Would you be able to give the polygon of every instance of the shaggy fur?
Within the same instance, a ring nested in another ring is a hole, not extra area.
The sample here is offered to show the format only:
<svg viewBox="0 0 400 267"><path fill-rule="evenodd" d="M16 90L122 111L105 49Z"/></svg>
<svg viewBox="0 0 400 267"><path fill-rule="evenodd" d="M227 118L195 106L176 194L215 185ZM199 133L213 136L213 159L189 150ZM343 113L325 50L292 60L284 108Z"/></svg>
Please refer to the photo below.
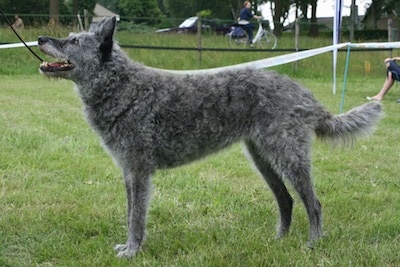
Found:
<svg viewBox="0 0 400 267"><path fill-rule="evenodd" d="M288 232L291 222L293 201L284 183L284 177L291 182L304 203L310 222L309 241L313 242L322 236L322 224L321 205L314 192L310 175L310 154L313 135L326 139L349 141L362 134L370 133L381 115L381 103L372 101L339 116L332 115L313 97L312 93L286 77L270 71L251 69L221 72L211 75L176 75L150 68L129 59L112 39L116 22L114 18L104 20L95 28L88 32L73 34L63 39L39 37L39 47L43 52L53 57L64 60L64 63L43 63L40 68L46 76L69 79L75 82L79 94L84 104L86 118L118 165L122 170L126 186L128 217L128 239L126 243L115 247L120 257L132 257L140 248L145 235L146 214L150 197L151 177L157 169L178 166L203 157L239 141L244 142L254 163L272 190L279 205L280 217L277 238Z"/></svg>

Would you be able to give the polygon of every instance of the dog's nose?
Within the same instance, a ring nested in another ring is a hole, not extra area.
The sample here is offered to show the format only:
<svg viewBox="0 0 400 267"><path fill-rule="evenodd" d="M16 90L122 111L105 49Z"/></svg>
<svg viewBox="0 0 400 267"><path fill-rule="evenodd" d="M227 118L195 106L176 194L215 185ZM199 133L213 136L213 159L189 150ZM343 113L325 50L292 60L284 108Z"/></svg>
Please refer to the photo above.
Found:
<svg viewBox="0 0 400 267"><path fill-rule="evenodd" d="M48 40L48 38L43 36L40 36L38 39L38 44L41 45L47 42Z"/></svg>

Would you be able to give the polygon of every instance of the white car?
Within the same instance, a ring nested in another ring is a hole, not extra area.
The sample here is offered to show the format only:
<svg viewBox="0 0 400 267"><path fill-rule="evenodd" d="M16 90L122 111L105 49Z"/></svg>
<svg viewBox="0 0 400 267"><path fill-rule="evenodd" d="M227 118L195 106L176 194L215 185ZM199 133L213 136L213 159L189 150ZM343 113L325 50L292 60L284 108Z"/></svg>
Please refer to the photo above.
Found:
<svg viewBox="0 0 400 267"><path fill-rule="evenodd" d="M185 20L176 28L167 28L156 30L156 33L173 32L197 32L197 25L198 17L196 16L192 16L194 17L190 17ZM203 30L205 28L204 24L203 26Z"/></svg>

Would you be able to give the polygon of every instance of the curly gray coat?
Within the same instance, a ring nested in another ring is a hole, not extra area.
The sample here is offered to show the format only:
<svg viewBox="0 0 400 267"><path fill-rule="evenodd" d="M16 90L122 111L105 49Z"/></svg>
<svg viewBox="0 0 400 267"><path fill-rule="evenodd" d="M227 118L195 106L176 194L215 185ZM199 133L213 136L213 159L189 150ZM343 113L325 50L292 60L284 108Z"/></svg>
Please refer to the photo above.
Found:
<svg viewBox="0 0 400 267"><path fill-rule="evenodd" d="M379 102L370 102L339 116L332 115L313 97L312 93L287 77L269 71L252 69L225 71L210 75L176 75L147 67L128 58L113 40L116 19L104 19L99 25L90 31L71 35L63 39L39 37L39 47L45 53L64 62L43 63L39 69L48 77L60 77L74 81L84 104L87 120L100 137L105 147L122 169L127 191L128 221L128 239L125 244L115 246L119 256L131 257L139 250L145 235L146 214L150 195L151 176L157 169L173 167L193 161L239 141L243 141L254 163L274 193L279 206L280 218L277 236L281 237L288 231L291 223L293 201L284 183L284 177L291 182L303 201L310 221L310 244L322 236L322 224L321 205L314 192L310 174L310 154L313 135L324 139L352 141L359 135L371 132L381 115L381 106Z"/></svg>

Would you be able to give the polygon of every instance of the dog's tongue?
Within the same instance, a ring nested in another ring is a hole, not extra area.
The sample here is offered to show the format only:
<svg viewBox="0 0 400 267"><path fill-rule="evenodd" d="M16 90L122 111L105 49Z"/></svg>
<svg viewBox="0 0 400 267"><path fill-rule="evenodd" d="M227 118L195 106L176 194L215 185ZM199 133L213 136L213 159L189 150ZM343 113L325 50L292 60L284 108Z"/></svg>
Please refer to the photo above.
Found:
<svg viewBox="0 0 400 267"><path fill-rule="evenodd" d="M71 63L67 62L44 62L40 65L40 69L43 71L53 72L58 71L65 71L70 70L74 67L73 66Z"/></svg>
<svg viewBox="0 0 400 267"><path fill-rule="evenodd" d="M54 67L60 67L65 64L62 62L52 62L47 64L49 65L47 66Z"/></svg>

